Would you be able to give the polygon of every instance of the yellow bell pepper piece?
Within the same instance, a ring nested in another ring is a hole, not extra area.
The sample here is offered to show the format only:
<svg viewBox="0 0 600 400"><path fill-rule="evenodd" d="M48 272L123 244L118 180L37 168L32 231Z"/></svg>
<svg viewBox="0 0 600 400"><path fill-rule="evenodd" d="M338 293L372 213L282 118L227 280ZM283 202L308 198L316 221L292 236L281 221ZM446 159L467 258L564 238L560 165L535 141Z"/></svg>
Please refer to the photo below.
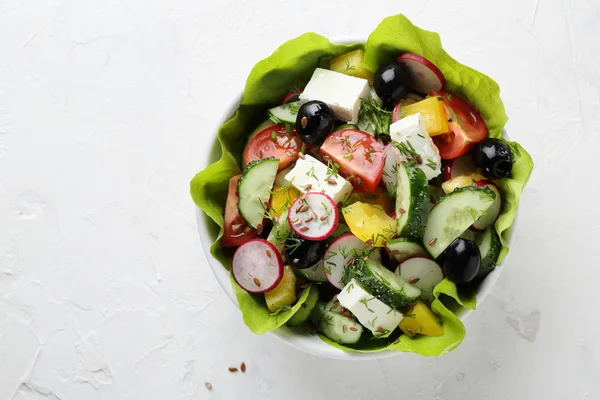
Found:
<svg viewBox="0 0 600 400"><path fill-rule="evenodd" d="M290 207L293 201L300 196L300 192L293 186L288 184L284 186L276 185L273 188L270 203L269 213L271 217L277 216L284 210Z"/></svg>
<svg viewBox="0 0 600 400"><path fill-rule="evenodd" d="M443 335L443 327L440 325L436 316L425 304L420 301L417 301L401 321L399 325L400 329L409 337L413 337L418 334L429 336L439 336Z"/></svg>
<svg viewBox="0 0 600 400"><path fill-rule="evenodd" d="M384 210L386 214L390 213L394 210L394 206L391 199L386 191L380 186L378 186L373 193L367 193L355 191L352 192L349 199L347 203L352 204L358 202L369 204L380 208Z"/></svg>
<svg viewBox="0 0 600 400"><path fill-rule="evenodd" d="M347 75L365 79L371 84L373 83L373 79L374 73L363 67L364 55L363 50L359 49L348 53L341 55L330 60L330 70L342 73Z"/></svg>
<svg viewBox="0 0 600 400"><path fill-rule="evenodd" d="M396 232L396 220L388 216L382 208L361 202L357 202L342 209L342 213L347 224L352 233L364 242L375 247L383 247L385 243L393 238Z"/></svg>
<svg viewBox="0 0 600 400"><path fill-rule="evenodd" d="M457 176L449 180L442 183L442 187L443 191L447 194L453 192L455 189L472 186L476 182L480 180L486 180L488 179L479 173L475 172L471 172L463 175Z"/></svg>
<svg viewBox="0 0 600 400"><path fill-rule="evenodd" d="M290 305L295 303L297 299L296 294L296 277L291 266L284 266L284 274L279 284L273 289L265 293L265 298L268 308L272 312L276 312L282 307Z"/></svg>
<svg viewBox="0 0 600 400"><path fill-rule="evenodd" d="M420 101L400 108L399 111L398 119L400 119L413 114L420 113L427 131L430 136L434 136L448 133L449 129L448 124L448 119L442 102L436 97L430 97Z"/></svg>

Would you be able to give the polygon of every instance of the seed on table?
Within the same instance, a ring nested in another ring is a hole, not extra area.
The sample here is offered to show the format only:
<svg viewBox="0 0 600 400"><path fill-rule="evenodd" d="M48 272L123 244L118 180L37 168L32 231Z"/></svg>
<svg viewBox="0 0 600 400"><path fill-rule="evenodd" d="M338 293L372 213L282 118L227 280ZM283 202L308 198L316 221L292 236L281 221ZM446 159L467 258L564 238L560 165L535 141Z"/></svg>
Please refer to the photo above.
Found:
<svg viewBox="0 0 600 400"><path fill-rule="evenodd" d="M229 367L229 369L228 367L229 371L233 373L238 372L238 369L234 367Z"/></svg>
<svg viewBox="0 0 600 400"><path fill-rule="evenodd" d="M243 374L244 373L246 372L246 364L243 362L242 361L240 368Z"/></svg>
<svg viewBox="0 0 600 400"><path fill-rule="evenodd" d="M206 389L211 390L212 390L213 387L211 383L209 382L205 382L204 384Z"/></svg>

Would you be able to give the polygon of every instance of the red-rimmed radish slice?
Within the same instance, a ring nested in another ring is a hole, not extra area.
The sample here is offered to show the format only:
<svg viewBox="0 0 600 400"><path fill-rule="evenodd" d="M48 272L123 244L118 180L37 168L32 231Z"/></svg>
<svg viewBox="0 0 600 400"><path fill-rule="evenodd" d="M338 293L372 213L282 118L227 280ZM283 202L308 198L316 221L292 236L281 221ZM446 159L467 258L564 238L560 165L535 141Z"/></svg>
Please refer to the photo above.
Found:
<svg viewBox="0 0 600 400"><path fill-rule="evenodd" d="M404 53L397 58L398 62L405 65L409 69L412 80L411 85L414 90L420 93L427 93L432 90L443 90L445 83L445 79L442 73L433 63L419 55L411 53Z"/></svg>
<svg viewBox="0 0 600 400"><path fill-rule="evenodd" d="M291 91L286 93L282 98L280 103L281 105L294 102L299 100L299 96L301 92L302 93L304 89L303 88L298 91Z"/></svg>
<svg viewBox="0 0 600 400"><path fill-rule="evenodd" d="M468 173L475 172L476 170L471 158L469 155L465 155L458 158L445 161L443 169L443 175L444 181L447 181L461 175L464 175Z"/></svg>
<svg viewBox="0 0 600 400"><path fill-rule="evenodd" d="M495 223L500 213L502 205L502 197L500 192L497 186L493 182L485 180L482 180L475 183L475 185L480 187L487 186L496 193L496 197L494 201L491 206L487 209L486 213L473 223L470 229L476 231L483 231L490 226Z"/></svg>
<svg viewBox="0 0 600 400"><path fill-rule="evenodd" d="M330 245L323 258L323 263L326 276L330 283L336 288L341 290L344 286L341 280L345 269L352 258L357 254L361 254L367 250L372 250L371 258L381 261L381 255L378 248L376 249L366 244L353 234L349 233L339 237Z"/></svg>
<svg viewBox="0 0 600 400"><path fill-rule="evenodd" d="M442 268L434 261L427 258L415 257L402 262L396 270L396 274L400 276L405 280L422 291L422 298L428 300L432 297L434 287L438 285L444 278L444 274Z"/></svg>
<svg viewBox="0 0 600 400"><path fill-rule="evenodd" d="M267 241L262 239L254 239L245 243L238 248L233 257L232 264L232 270L233 276L237 283L245 290L250 293L262 293L271 290L281 281L284 271L282 258L274 245Z"/></svg>
<svg viewBox="0 0 600 400"><path fill-rule="evenodd" d="M292 230L299 236L305 239L315 241L324 240L334 232L338 225L338 214L335 202L328 195L318 192L309 192L295 200L290 207L288 217L289 224ZM311 188L304 188L308 191Z"/></svg>

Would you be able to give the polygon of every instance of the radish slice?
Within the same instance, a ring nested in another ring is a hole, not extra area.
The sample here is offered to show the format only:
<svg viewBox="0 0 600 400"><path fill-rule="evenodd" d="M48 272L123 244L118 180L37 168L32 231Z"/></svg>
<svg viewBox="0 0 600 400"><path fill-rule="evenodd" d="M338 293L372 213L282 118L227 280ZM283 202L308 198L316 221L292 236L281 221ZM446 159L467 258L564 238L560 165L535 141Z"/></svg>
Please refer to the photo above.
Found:
<svg viewBox="0 0 600 400"><path fill-rule="evenodd" d="M443 169L444 181L447 181L461 175L466 175L464 174L475 172L476 169L469 154L458 158L446 161Z"/></svg>
<svg viewBox="0 0 600 400"><path fill-rule="evenodd" d="M271 290L281 281L284 271L282 258L274 245L267 241L262 239L255 239L245 243L238 248L233 257L232 264L232 270L233 276L237 283L245 290L250 293L262 293Z"/></svg>
<svg viewBox="0 0 600 400"><path fill-rule="evenodd" d="M433 64L428 60L418 55L411 53L404 53L397 58L398 62L405 65L409 69L412 80L411 85L414 90L420 93L428 93L433 90L433 91L442 90L445 84L445 78L441 71Z"/></svg>
<svg viewBox="0 0 600 400"><path fill-rule="evenodd" d="M434 287L438 285L444 278L443 270L435 261L426 258L416 257L405 261L396 269L395 273L403 278L408 282L421 290L423 299L428 300L432 297Z"/></svg>
<svg viewBox="0 0 600 400"><path fill-rule="evenodd" d="M381 260L381 255L378 249L376 249L366 244L354 235L350 233L342 236L337 239L330 245L323 258L325 274L330 283L335 287L341 290L345 286L341 281L347 265L351 259L367 250L373 250L370 257L379 261Z"/></svg>
<svg viewBox="0 0 600 400"><path fill-rule="evenodd" d="M328 195L318 192L309 192L295 200L290 207L288 215L288 221L291 228L298 236L310 240L316 241L323 240L330 236L335 230L338 224L338 214L335 202Z"/></svg>
<svg viewBox="0 0 600 400"><path fill-rule="evenodd" d="M392 143L388 143L384 148L384 166L382 172L382 180L390 197L395 198L398 181L398 166L400 162L396 152L394 151L394 147Z"/></svg>
<svg viewBox="0 0 600 400"><path fill-rule="evenodd" d="M487 186L496 193L496 198L492 204L487 210L486 213L473 223L470 229L476 231L483 231L494 223L497 219L500 213L502 205L502 197L500 192L497 186L493 182L489 181L482 180L475 183L475 185L480 187Z"/></svg>

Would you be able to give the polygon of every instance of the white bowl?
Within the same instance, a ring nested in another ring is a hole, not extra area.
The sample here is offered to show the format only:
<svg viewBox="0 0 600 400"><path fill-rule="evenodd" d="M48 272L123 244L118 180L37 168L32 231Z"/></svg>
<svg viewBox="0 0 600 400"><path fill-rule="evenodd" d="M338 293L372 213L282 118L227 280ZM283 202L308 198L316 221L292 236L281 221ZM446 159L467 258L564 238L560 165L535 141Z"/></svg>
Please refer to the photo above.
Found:
<svg viewBox="0 0 600 400"><path fill-rule="evenodd" d="M348 360L370 360L387 358L403 353L396 351L382 351L374 353L347 352L328 345L317 336L304 333L299 330L284 326L268 333L282 340L294 348L313 355L329 358ZM209 263L214 274L224 291L234 304L238 305L231 284L229 273L210 253L210 248L216 237L216 228L208 226L215 223L205 215L203 211L196 207L196 215L198 228L202 245ZM213 131L215 140L211 146L206 146L206 151L203 158L204 161L199 170L203 169L220 158L220 148L216 143L216 133L221 125L230 118L237 109L241 100L241 93L228 106ZM503 267L497 267L489 274L479 287L476 294L477 304L481 305L483 301L491 291L502 271ZM337 43L349 44L364 41L360 39L355 40L345 39L333 41ZM462 322L474 311L466 310L459 315Z"/></svg>

